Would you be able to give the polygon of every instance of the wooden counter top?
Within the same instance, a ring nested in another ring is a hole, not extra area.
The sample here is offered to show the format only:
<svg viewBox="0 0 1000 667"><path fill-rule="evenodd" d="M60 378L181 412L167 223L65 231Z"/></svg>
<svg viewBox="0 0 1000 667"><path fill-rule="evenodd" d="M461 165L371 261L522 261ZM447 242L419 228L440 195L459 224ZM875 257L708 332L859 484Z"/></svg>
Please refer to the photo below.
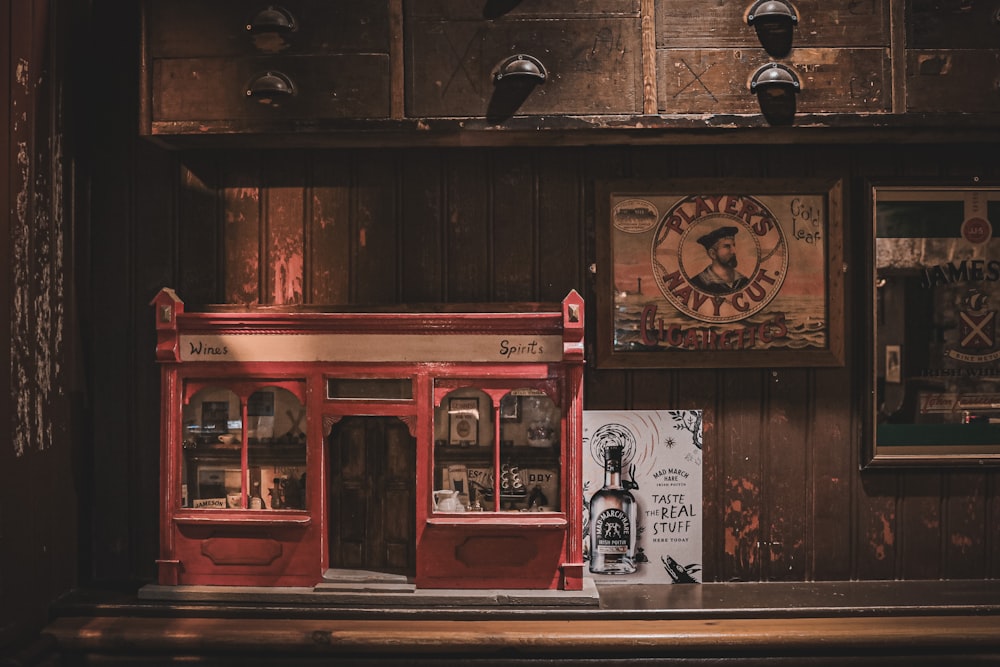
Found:
<svg viewBox="0 0 1000 667"><path fill-rule="evenodd" d="M654 664L776 664L871 664L995 664L1000 657L1000 581L927 582L853 582L757 584L712 584L685 586L603 586L600 608L509 607L461 608L337 607L333 605L155 603L120 595L104 598L95 593L77 593L60 605L45 633L54 638L64 655L87 664L101 664L101 658L138 665L176 655L205 665L220 657L248 659L250 664L268 664L267 659L296 659L295 664L313 664L336 655L339 664L444 664L509 664L537 660L547 664L612 664L650 660Z"/></svg>

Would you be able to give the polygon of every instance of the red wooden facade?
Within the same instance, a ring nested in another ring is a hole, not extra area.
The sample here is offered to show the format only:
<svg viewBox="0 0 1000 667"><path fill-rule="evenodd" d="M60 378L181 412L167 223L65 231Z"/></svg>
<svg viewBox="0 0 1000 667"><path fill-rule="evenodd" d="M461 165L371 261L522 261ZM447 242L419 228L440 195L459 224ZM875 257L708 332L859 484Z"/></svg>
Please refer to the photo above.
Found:
<svg viewBox="0 0 1000 667"><path fill-rule="evenodd" d="M575 291L554 307L508 308L496 312L382 313L325 313L250 311L188 313L173 290L163 289L154 300L158 359L162 365L160 585L315 586L329 569L386 571L411 577L420 588L582 589L582 435L583 301ZM524 430L504 429L522 408L506 419L498 410L505 399L518 406L530 399L550 402L556 409L554 429L537 454ZM532 464L545 465L559 478L558 491L542 506L531 506L524 477ZM458 400L472 405L461 440L454 432ZM375 420L375 427L356 423L358 418Z"/></svg>

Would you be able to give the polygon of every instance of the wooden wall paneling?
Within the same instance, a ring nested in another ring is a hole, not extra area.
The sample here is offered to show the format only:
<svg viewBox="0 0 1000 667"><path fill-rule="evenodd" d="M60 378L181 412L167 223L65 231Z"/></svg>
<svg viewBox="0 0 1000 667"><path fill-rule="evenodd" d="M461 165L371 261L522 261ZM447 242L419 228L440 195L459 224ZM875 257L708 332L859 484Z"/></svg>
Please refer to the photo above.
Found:
<svg viewBox="0 0 1000 667"><path fill-rule="evenodd" d="M767 501L762 513L762 553L768 553L762 564L764 580L804 580L807 568L807 551L812 549L808 530L809 518L806 510L809 491L813 482L809 465L813 444L808 427L811 407L814 400L810 371L803 369L780 369L767 372L767 420L761 445L763 477Z"/></svg>
<svg viewBox="0 0 1000 667"><path fill-rule="evenodd" d="M176 228L177 275L174 287L181 299L192 304L221 302L224 298L224 263L219 261L222 256L223 231L220 180L220 166L217 159L200 154L195 156L185 155L178 166L176 216L173 223ZM160 188L174 179L158 184Z"/></svg>
<svg viewBox="0 0 1000 667"><path fill-rule="evenodd" d="M900 577L904 579L936 579L941 577L944 545L942 526L942 498L946 473L935 471L907 471L903 478L900 508L900 547L898 552Z"/></svg>
<svg viewBox="0 0 1000 667"><path fill-rule="evenodd" d="M305 180L307 165L304 154L298 152L265 154L262 165L264 181L267 195L264 202L262 244L259 255L262 263L262 277L261 300L265 303L283 305L301 304L304 300L305 290L305 193Z"/></svg>
<svg viewBox="0 0 1000 667"><path fill-rule="evenodd" d="M392 151L367 151L353 154L357 172L355 199L352 211L354 222L354 246L355 252L353 284L353 302L360 304L385 304L399 302L400 284L406 277L400 275L400 246L396 210L399 153Z"/></svg>
<svg viewBox="0 0 1000 667"><path fill-rule="evenodd" d="M89 483L80 494L89 512L89 578L100 581L122 581L132 578L136 569L135 552L149 553L149 544L138 547L139 535L131 536L137 509L149 500L132 503L128 493L140 492L139 482L132 477L136 470L133 436L136 401L133 350L138 309L146 309L149 302L135 293L135 202L133 197L136 171L132 117L125 113L133 108L138 93L134 83L135 73L118 64L134 62L136 2L95 3L87 20L102 31L91 35L87 64L107 68L103 80L107 94L89 103L95 104L85 129L89 162L86 174L91 180L88 216L90 222L89 235L80 247L89 250L89 277L85 313L88 335L87 350L88 423L92 442L83 457L92 456Z"/></svg>
<svg viewBox="0 0 1000 667"><path fill-rule="evenodd" d="M537 204L538 208L537 251L537 298L542 301L561 301L571 289L582 290L583 271L580 264L585 204L579 166L579 149L571 149L559 153L549 152L537 152L535 161L538 166L538 181Z"/></svg>
<svg viewBox="0 0 1000 667"><path fill-rule="evenodd" d="M314 155L311 167L311 180L307 213L306 252L304 284L306 301L313 304L342 305L350 303L350 279L353 254L351 240L351 182L353 170L349 163L349 151L326 151Z"/></svg>
<svg viewBox="0 0 1000 667"><path fill-rule="evenodd" d="M222 188L224 215L222 228L224 257L219 261L225 271L225 302L246 305L263 303L265 298L261 248L263 238L262 203L263 189L261 185L261 156L253 151L234 154L226 162Z"/></svg>
<svg viewBox="0 0 1000 667"><path fill-rule="evenodd" d="M158 557L159 513L160 494L145 493L147 489L160 489L160 415L159 366L155 361L156 333L153 323L153 310L148 305L162 287L176 287L178 259L176 209L179 169L175 153L168 153L146 141L136 141L135 224L142 232L135 235L134 246L135 259L133 271L137 306L130 310L136 357L128 391L134 398L130 438L134 455L133 473L129 476L129 504L132 511L130 533L134 546L134 574L149 581L155 578L155 561ZM182 299L188 296L181 292Z"/></svg>
<svg viewBox="0 0 1000 667"><path fill-rule="evenodd" d="M77 449L84 440L77 400L81 395L74 263L72 199L76 193L73 180L74 110L67 71L73 63L65 44L76 9L46 0L12 2L0 0L0 70L0 88L4 93L0 178L0 251L5 260L0 276L0 306L3 319L0 337L0 377L5 394L0 413L4 436L0 448L0 497L0 598L0 655L13 656L14 650L31 641L49 618L48 605L78 582L79 485L85 471L75 469Z"/></svg>
<svg viewBox="0 0 1000 667"><path fill-rule="evenodd" d="M497 150L492 156L490 181L492 242L491 249L493 270L491 291L495 300L502 302L532 301L538 298L535 280L540 249L535 237L540 234L540 196L535 162L532 156L537 152L524 149ZM549 258L545 257L540 260L544 264ZM567 246L562 248L563 253L567 251Z"/></svg>
<svg viewBox="0 0 1000 667"><path fill-rule="evenodd" d="M450 302L489 302L489 278L492 272L488 263L490 238L488 193L482 184L487 183L490 177L487 152L479 149L470 149L450 154L446 169L446 233L445 240L448 271L446 279L446 300Z"/></svg>
<svg viewBox="0 0 1000 667"><path fill-rule="evenodd" d="M857 305L849 310L857 319L852 330L858 336L847 335L847 366L854 378L849 383L861 398L868 393L867 347L870 343L865 314L870 307L870 282L864 262L864 251L870 231L868 182L897 178L910 155L903 155L901 146L882 146L854 152L852 169L857 187L850 205L845 210L852 211L849 224L845 218L845 232L852 241L848 255L850 270L849 294ZM852 561L852 578L863 580L893 579L898 577L897 559L900 525L898 501L901 490L901 474L893 470L869 470L854 473L856 488L853 496L854 508L850 518L853 542ZM863 439L870 437L859 422L863 419L858 398L858 409L849 421ZM844 423L842 413L837 419Z"/></svg>
<svg viewBox="0 0 1000 667"><path fill-rule="evenodd" d="M609 224L609 220L597 218L595 183L600 180L622 178L629 170L630 149L619 147L598 147L588 149L582 158L583 180L586 213L581 223L584 229L583 236L585 262L587 266L587 281L583 293L586 311L585 332L586 358L589 364L584 375L584 409L625 409L627 405L628 373L623 370L597 369L593 361L596 357L597 323L598 318L596 286L597 273L610 268L598 265L597 226Z"/></svg>
<svg viewBox="0 0 1000 667"><path fill-rule="evenodd" d="M901 522L898 515L897 499L901 482L899 473L881 470L863 472L853 520L856 533L854 555L854 573L852 577L861 580L898 579L897 557L900 527Z"/></svg>
<svg viewBox="0 0 1000 667"><path fill-rule="evenodd" d="M445 223L443 193L444 158L441 151L428 151L405 152L401 174L399 223L401 227L401 267L402 282L401 289L402 301L406 303L429 303L442 301L445 290L445 277L448 267L444 244Z"/></svg>
<svg viewBox="0 0 1000 667"><path fill-rule="evenodd" d="M861 487L857 484L860 444L854 436L854 431L843 422L842 415L851 413L854 403L849 374L843 369L814 369L812 373L811 402L807 425L810 443L809 469L810 481L807 503L803 509L809 523L810 534L808 538L811 559L805 574L805 580L848 580L852 574L852 554L855 544L852 526L856 516L855 494Z"/></svg>
<svg viewBox="0 0 1000 667"><path fill-rule="evenodd" d="M983 519L986 527L985 536L984 553L986 561L986 577L994 579L1000 578L1000 472L993 470L986 474L987 483L986 488L986 504Z"/></svg>
<svg viewBox="0 0 1000 667"><path fill-rule="evenodd" d="M987 512L987 474L977 471L951 472L945 479L946 485L942 524L944 544L943 562L940 578L951 579L984 578L988 576L985 557L988 531L984 520Z"/></svg>
<svg viewBox="0 0 1000 667"><path fill-rule="evenodd" d="M762 423L767 417L762 389L762 371L755 369L728 370L722 381L717 402L718 420L715 431L716 442L721 451L721 466L724 476L720 474L723 513L722 524L724 543L719 579L725 581L760 581L763 569L762 559L768 556L762 548L762 513L769 498L770 489L762 486Z"/></svg>
<svg viewBox="0 0 1000 667"><path fill-rule="evenodd" d="M722 451L718 441L717 424L718 420L717 401L720 371L713 369L696 369L674 372L673 392L670 403L664 407L669 409L702 411L702 472L703 499L702 503L703 539L702 573L703 581L718 580L721 569L721 555L724 547L724 521L723 517L724 497L720 491L724 486Z"/></svg>

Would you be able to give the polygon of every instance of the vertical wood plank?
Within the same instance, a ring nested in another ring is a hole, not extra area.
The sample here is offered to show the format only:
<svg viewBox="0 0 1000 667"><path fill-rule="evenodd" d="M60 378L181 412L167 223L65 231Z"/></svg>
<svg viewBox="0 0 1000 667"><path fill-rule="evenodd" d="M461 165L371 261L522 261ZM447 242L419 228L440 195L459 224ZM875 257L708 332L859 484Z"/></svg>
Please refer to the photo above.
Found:
<svg viewBox="0 0 1000 667"><path fill-rule="evenodd" d="M304 235L305 203L304 178L306 171L304 156L299 152L271 154L263 164L264 176L267 192L264 220L263 246L259 252L259 257L264 260L261 298L264 303L281 305L300 304L304 301L304 268L305 258Z"/></svg>
<svg viewBox="0 0 1000 667"><path fill-rule="evenodd" d="M656 45L655 0L641 0L640 5L643 97L642 108L644 114L652 115L657 113Z"/></svg>
<svg viewBox="0 0 1000 667"><path fill-rule="evenodd" d="M798 369L771 370L768 379L768 417L762 450L767 500L765 512L765 524L767 556L763 565L765 580L803 580L807 567L806 523L807 487L813 482L808 460L811 443L808 430L810 385L807 371Z"/></svg>
<svg viewBox="0 0 1000 667"><path fill-rule="evenodd" d="M985 474L978 472L954 472L946 475L946 492L944 516L944 558L941 578L952 579L987 578L986 547L988 530L984 530L987 510L987 483Z"/></svg>
<svg viewBox="0 0 1000 667"><path fill-rule="evenodd" d="M768 499L767 490L762 488L761 455L761 420L765 415L761 390L761 371L740 369L727 372L721 384L717 410L718 419L717 442L724 452L723 461L724 477L720 476L723 513L724 549L720 571L721 578L726 581L760 581L762 572L761 529L761 512Z"/></svg>
<svg viewBox="0 0 1000 667"><path fill-rule="evenodd" d="M90 172L99 184L92 191L89 214L92 223L87 243L91 252L89 317L97 324L92 332L90 358L101 361L92 365L88 384L103 395L95 399L89 415L92 427L93 449L92 486L84 491L92 513L90 544L91 574L98 581L117 581L132 575L135 565L131 558L129 533L131 512L129 499L132 450L130 418L133 406L131 387L132 357L120 351L130 349L133 339L133 319L129 304L135 303L132 275L134 228L130 197L134 164L130 157L129 125L120 115L123 109L111 98L107 114L94 114L88 131L95 137L110 138L98 145L94 143ZM116 63L128 61L119 50L129 42L95 38L93 62ZM92 18L96 25L115 26L120 19L113 3L97 4ZM130 89L123 77L122 67L109 69L108 88L121 94Z"/></svg>
<svg viewBox="0 0 1000 667"><path fill-rule="evenodd" d="M856 517L853 493L860 492L861 486L853 482L859 475L857 462L860 454L860 443L853 438L851 429L845 427L842 415L851 414L853 401L849 374L842 369L818 369L813 372L813 386L809 394L811 401L811 418L808 426L810 454L811 500L803 510L811 522L811 533L808 539L811 563L806 575L806 580L843 580L851 578L853 540L852 525Z"/></svg>
<svg viewBox="0 0 1000 667"><path fill-rule="evenodd" d="M539 213L537 206L536 174L531 150L496 150L492 160L491 196L492 202L492 236L493 296L498 301L530 301L536 298L534 287L536 256L540 252L535 240L535 226Z"/></svg>
<svg viewBox="0 0 1000 667"><path fill-rule="evenodd" d="M352 269L350 201L351 185L351 171L347 151L323 152L317 156L312 167L311 204L309 208L307 253L310 273L305 279L309 287L307 301L314 304L343 305L350 303L350 278Z"/></svg>
<svg viewBox="0 0 1000 667"><path fill-rule="evenodd" d="M861 580L871 580L892 579L897 577L897 560L899 524L897 505L898 473L885 471L870 471L862 475L856 508L856 522L854 529L857 535L854 556L854 577Z"/></svg>
<svg viewBox="0 0 1000 667"><path fill-rule="evenodd" d="M261 303L264 288L261 270L262 209L261 198L263 189L261 179L260 156L256 152L237 155L227 162L223 188L224 224L224 258L221 262L225 269L225 298L227 303L249 305Z"/></svg>
<svg viewBox="0 0 1000 667"><path fill-rule="evenodd" d="M447 281L447 301L452 302L487 302L489 297L489 277L492 272L488 259L489 232L488 223L488 200L482 185L489 182L488 157L485 151L476 149L451 154L447 169L447 214L446 241L448 270Z"/></svg>
<svg viewBox="0 0 1000 667"><path fill-rule="evenodd" d="M444 277L448 269L443 244L443 232L445 225L443 214L443 159L440 151L421 151L404 155L400 201L399 223L401 228L402 301L408 303L430 303L443 300L445 282Z"/></svg>
<svg viewBox="0 0 1000 667"><path fill-rule="evenodd" d="M217 259L222 255L222 226L219 181L219 166L216 159L204 156L187 156L179 166L179 188L176 196L178 272L175 288L181 299L191 304L220 302L224 299L222 267Z"/></svg>
<svg viewBox="0 0 1000 667"><path fill-rule="evenodd" d="M571 289L580 289L581 270L576 249L580 247L583 210L578 166L580 162L576 149L569 149L564 153L538 153L536 160L539 172L538 197L538 237L537 299L543 301L561 301Z"/></svg>
<svg viewBox="0 0 1000 667"><path fill-rule="evenodd" d="M157 545L160 493L148 494L146 489L160 489L160 415L159 366L154 359L156 340L153 309L148 305L161 288L175 285L177 261L176 210L179 168L175 154L166 152L149 142L139 141L136 145L136 166L135 219L141 222L144 232L135 236L133 269L137 300L136 306L131 312L135 349L147 352L133 362L129 388L134 398L131 423L134 458L129 478L130 490L131 523L129 533L134 545L134 574L149 580L155 579L155 562L158 557ZM188 298L182 291L181 298Z"/></svg>
<svg viewBox="0 0 1000 667"><path fill-rule="evenodd" d="M395 203L397 198L397 155L386 151L367 151L363 160L357 160L356 204L354 209L355 223L355 271L353 289L356 303L367 304L382 304L399 302L399 285L403 278L399 274L400 252Z"/></svg>
<svg viewBox="0 0 1000 667"><path fill-rule="evenodd" d="M941 576L943 547L941 506L942 488L942 473L908 471L903 478L903 490L900 511L900 541L898 558L901 579L936 579Z"/></svg>
<svg viewBox="0 0 1000 667"><path fill-rule="evenodd" d="M987 566L985 576L993 579L1000 578L1000 473L994 470L987 473L986 497L987 495L986 508L984 514L984 523L986 527L984 550Z"/></svg>

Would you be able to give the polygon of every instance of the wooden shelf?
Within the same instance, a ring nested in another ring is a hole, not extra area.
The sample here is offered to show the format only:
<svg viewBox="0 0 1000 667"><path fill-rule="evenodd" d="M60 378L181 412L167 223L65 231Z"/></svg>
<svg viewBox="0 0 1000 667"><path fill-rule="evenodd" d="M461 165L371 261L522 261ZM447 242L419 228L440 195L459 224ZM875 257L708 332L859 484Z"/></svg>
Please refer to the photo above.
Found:
<svg viewBox="0 0 1000 667"><path fill-rule="evenodd" d="M365 660L364 664L388 664L394 660L434 660L439 664L504 664L514 656L523 661L540 660L549 665L593 664L624 665L636 660L657 660L656 665L705 664L706 659L736 664L857 665L989 664L1000 652L1000 581L894 581L890 582L751 583L660 586L600 585L600 608L493 605L472 609L448 604L425 609L375 603L369 607L310 604L280 604L164 604L121 595L114 599L83 591L64 601L46 631L66 657L99 654L138 664L171 655L202 656L279 656L320 663L331 658Z"/></svg>

